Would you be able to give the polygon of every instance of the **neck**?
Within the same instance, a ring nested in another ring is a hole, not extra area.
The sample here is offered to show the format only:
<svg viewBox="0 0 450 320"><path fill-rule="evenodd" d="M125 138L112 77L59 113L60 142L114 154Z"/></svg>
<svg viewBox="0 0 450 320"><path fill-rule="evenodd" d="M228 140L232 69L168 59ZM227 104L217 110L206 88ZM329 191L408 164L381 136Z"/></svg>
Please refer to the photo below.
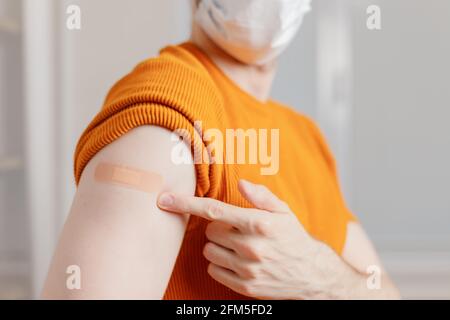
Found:
<svg viewBox="0 0 450 320"><path fill-rule="evenodd" d="M266 102L269 98L273 81L276 71L276 63L275 61L262 66L247 65L240 62L232 57L219 47L208 37L200 27L194 24L191 41L203 50L218 67L243 90L262 102Z"/></svg>

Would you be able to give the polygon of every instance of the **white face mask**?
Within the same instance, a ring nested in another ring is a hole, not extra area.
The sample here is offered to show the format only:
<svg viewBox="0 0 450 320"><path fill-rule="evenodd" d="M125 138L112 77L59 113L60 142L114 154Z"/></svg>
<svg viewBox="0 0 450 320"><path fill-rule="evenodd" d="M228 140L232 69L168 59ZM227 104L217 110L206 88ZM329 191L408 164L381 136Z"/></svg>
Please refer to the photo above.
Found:
<svg viewBox="0 0 450 320"><path fill-rule="evenodd" d="M201 0L195 14L196 21L213 41L230 55L243 63L255 65L262 65L271 61L283 52L293 39L302 24L304 15L311 10L311 0Z"/></svg>

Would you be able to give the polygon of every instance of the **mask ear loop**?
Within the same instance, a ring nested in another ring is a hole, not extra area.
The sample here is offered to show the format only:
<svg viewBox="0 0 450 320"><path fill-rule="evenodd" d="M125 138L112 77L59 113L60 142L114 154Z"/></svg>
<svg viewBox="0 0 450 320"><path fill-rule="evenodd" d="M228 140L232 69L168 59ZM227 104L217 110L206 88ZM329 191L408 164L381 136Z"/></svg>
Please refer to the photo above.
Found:
<svg viewBox="0 0 450 320"><path fill-rule="evenodd" d="M162 190L163 184L163 179L161 175L153 172L149 172L129 167L105 163L101 163L96 167L95 174L95 179L97 182L125 187L131 189L148 193L156 193Z"/></svg>

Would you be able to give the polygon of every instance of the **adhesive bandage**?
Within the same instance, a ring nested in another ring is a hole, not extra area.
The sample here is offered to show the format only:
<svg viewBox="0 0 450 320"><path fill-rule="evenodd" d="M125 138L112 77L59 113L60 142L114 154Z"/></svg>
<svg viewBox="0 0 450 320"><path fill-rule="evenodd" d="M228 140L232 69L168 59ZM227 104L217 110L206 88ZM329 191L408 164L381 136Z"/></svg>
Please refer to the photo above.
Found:
<svg viewBox="0 0 450 320"><path fill-rule="evenodd" d="M161 191L163 184L163 178L159 174L129 167L105 163L101 163L96 167L95 174L95 180L102 183L113 184L148 193L153 193Z"/></svg>

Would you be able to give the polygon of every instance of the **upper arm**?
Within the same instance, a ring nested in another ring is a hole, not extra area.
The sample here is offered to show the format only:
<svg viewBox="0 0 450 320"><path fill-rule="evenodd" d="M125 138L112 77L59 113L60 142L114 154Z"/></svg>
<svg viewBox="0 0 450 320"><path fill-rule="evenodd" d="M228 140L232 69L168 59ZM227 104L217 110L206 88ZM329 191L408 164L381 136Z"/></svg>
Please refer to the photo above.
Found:
<svg viewBox="0 0 450 320"><path fill-rule="evenodd" d="M49 273L43 293L43 298L63 298L102 299L109 298L158 299L162 298L171 275L182 241L187 223L188 217L160 211L156 204L158 193L148 193L116 185L97 182L94 175L97 165L103 162L130 167L160 175L163 179L163 189L188 195L194 195L196 183L194 165L176 165L171 160L171 153L176 142L171 140L171 132L163 128L151 126L142 126L131 131L101 150L89 163L84 170L78 188L71 211L64 227ZM66 280L70 275L66 273L67 267L77 265L80 269L81 290L69 290L66 286ZM190 156L190 150L187 145L185 155Z"/></svg>
<svg viewBox="0 0 450 320"><path fill-rule="evenodd" d="M347 226L346 240L342 254L342 258L350 265L359 272L363 274L367 273L367 269L372 266L377 266L382 272L383 267L374 246L361 225L358 222L350 221Z"/></svg>

